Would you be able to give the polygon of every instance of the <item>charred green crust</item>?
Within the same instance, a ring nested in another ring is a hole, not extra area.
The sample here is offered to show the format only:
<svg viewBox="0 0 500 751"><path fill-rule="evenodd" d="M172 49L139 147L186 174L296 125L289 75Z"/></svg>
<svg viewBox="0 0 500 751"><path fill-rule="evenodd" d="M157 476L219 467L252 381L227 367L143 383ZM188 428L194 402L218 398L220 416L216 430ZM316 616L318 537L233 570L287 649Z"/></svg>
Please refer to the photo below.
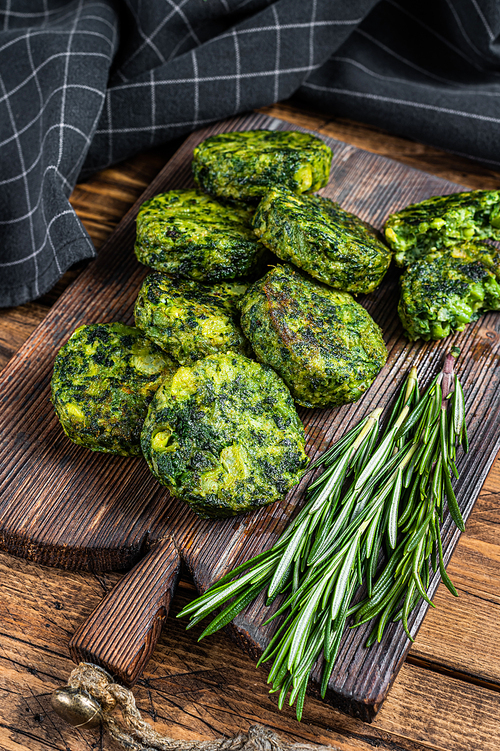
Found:
<svg viewBox="0 0 500 751"><path fill-rule="evenodd" d="M212 288L194 281L171 278L157 272L147 276L142 286L137 299L134 312L136 325L171 357L185 366L208 355L231 350L244 354L249 351L248 343L244 337L239 326L233 319L237 301L242 294L236 295L237 288L216 285Z"/></svg>
<svg viewBox="0 0 500 751"><path fill-rule="evenodd" d="M195 183L209 194L221 197L247 200L256 199L265 194L268 189L277 185L283 185L297 193L317 190L327 184L332 156L332 151L323 141L315 136L295 131L278 131L257 130L219 134L207 139L194 149L192 166Z"/></svg>
<svg viewBox="0 0 500 751"><path fill-rule="evenodd" d="M277 266L251 287L243 299L241 325L259 360L273 367L287 384L295 400L305 407L332 407L357 400L369 387L386 360L387 354L380 330L365 309L346 293L328 288L304 277L290 266Z"/></svg>
<svg viewBox="0 0 500 751"><path fill-rule="evenodd" d="M163 379L177 369L178 365L137 329L120 323L82 325L77 329L56 356L51 384L51 395L56 413L67 436L76 443L93 450L128 456L141 455L140 434L150 401Z"/></svg>
<svg viewBox="0 0 500 751"><path fill-rule="evenodd" d="M373 291L380 283L390 264L391 252L379 239L375 229L330 200L319 196L298 196L286 189L276 188L269 191L258 206L252 222L256 234L280 259L290 262L306 271L315 278L335 288L355 293L367 293Z"/></svg>
<svg viewBox="0 0 500 751"><path fill-rule="evenodd" d="M500 191L478 191L480 190L430 198L417 204L412 204L401 211L389 216L384 226L386 240L395 253L395 260L398 266L406 266L431 252L469 241L487 239L500 240Z"/></svg>
<svg viewBox="0 0 500 751"><path fill-rule="evenodd" d="M150 468L160 483L166 485L174 495L183 498L202 518L220 518L237 515L279 500L298 482L308 461L304 451L304 430L295 410L289 391L278 376L270 369L237 354L229 353L210 356L198 361L190 367L182 367L162 384L151 403L142 433L142 448Z"/></svg>
<svg viewBox="0 0 500 751"><path fill-rule="evenodd" d="M137 217L137 231L135 252L139 261L158 271L203 282L216 282L254 274L261 267L266 250L253 233L250 222L253 211L247 207L238 207L225 205L198 190L174 190L160 194L145 202L141 207Z"/></svg>
<svg viewBox="0 0 500 751"><path fill-rule="evenodd" d="M401 296L398 309L401 320L409 338L415 340L420 338L426 340L444 338L454 331L462 331L468 323L477 320L482 312L500 309L500 254L495 247L468 243L441 251L437 251L410 265L401 278Z"/></svg>

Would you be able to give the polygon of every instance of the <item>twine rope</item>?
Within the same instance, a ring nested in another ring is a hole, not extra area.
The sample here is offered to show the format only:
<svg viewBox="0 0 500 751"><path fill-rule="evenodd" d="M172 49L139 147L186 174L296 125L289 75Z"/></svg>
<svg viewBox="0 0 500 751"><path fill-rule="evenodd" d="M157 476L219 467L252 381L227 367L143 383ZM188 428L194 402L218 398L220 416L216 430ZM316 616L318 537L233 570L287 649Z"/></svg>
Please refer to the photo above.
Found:
<svg viewBox="0 0 500 751"><path fill-rule="evenodd" d="M99 704L102 711L102 723L113 739L125 749L129 751L339 751L330 746L314 746L306 744L289 744L269 729L259 725L251 726L248 731L228 738L219 738L208 741L175 740L160 734L148 723L143 720L135 702L133 694L130 690L110 679L106 674L87 663L81 663L72 672L68 680L68 687L74 690L79 690L89 693Z"/></svg>

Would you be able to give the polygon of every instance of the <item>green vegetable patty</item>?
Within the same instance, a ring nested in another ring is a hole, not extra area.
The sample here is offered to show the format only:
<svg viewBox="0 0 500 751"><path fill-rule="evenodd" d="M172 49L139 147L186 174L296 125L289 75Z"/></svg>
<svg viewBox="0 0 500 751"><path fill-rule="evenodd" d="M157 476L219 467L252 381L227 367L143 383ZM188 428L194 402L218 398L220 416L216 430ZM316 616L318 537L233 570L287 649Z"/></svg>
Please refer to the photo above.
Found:
<svg viewBox="0 0 500 751"><path fill-rule="evenodd" d="M500 309L500 288L498 281L500 274L500 253L492 246L466 243L441 251L437 251L410 265L401 278L401 297L398 309L401 320L409 338L413 340L421 338L425 340L444 338L454 331L462 331L468 323L477 320L481 312Z"/></svg>
<svg viewBox="0 0 500 751"><path fill-rule="evenodd" d="M232 350L245 354L249 348L238 324L232 318L238 297L235 293L236 287L217 285L211 288L191 280L172 279L158 272L148 275L142 286L137 299L134 312L136 325L151 339L173 358L183 365L189 364L210 354Z"/></svg>
<svg viewBox="0 0 500 751"><path fill-rule="evenodd" d="M332 151L322 140L312 135L295 131L278 131L256 130L220 134L207 139L194 149L192 167L196 184L212 195L234 199L255 199L265 194L268 189L278 185L282 185L297 193L317 190L327 184L332 156Z"/></svg>
<svg viewBox="0 0 500 751"><path fill-rule="evenodd" d="M256 234L278 257L303 269L317 279L333 287L355 293L367 293L373 291L380 283L390 264L391 252L379 239L374 229L354 215L346 211L329 199L318 196L298 196L285 188L276 188L269 191L259 205L253 219L253 226Z"/></svg>
<svg viewBox="0 0 500 751"><path fill-rule="evenodd" d="M216 282L253 274L261 267L266 251L263 245L256 238L250 223L253 211L246 207L227 206L199 191L192 190L174 190L157 195L143 204L137 217L137 232L135 250L138 260L156 270L178 276L204 282Z"/></svg>
<svg viewBox="0 0 500 751"><path fill-rule="evenodd" d="M500 191L482 191L478 190L431 198L409 206L399 212L389 216L384 226L385 238L395 253L395 261L400 266L405 266L433 251L463 243L472 239L477 240L489 239L500 240Z"/></svg>
<svg viewBox="0 0 500 751"><path fill-rule="evenodd" d="M278 376L270 369L237 354L228 353L209 356L188 367L182 367L162 384L151 403L142 433L142 448L150 468L159 481L184 500L203 518L221 518L243 513L278 500L298 482L308 461L304 451L304 430L295 410L289 391Z"/></svg>
<svg viewBox="0 0 500 751"><path fill-rule="evenodd" d="M93 450L128 456L141 455L140 434L149 403L163 379L179 367L163 352L137 329L120 323L82 325L77 329L56 356L51 384L52 399L56 413L67 436L76 443Z"/></svg>
<svg viewBox="0 0 500 751"><path fill-rule="evenodd" d="M366 310L347 293L331 289L304 277L290 266L276 266L261 280L252 285L243 299L241 325L259 360L273 367L283 379L297 402L305 407L332 407L357 400L369 387L386 360L387 354L380 330Z"/></svg>

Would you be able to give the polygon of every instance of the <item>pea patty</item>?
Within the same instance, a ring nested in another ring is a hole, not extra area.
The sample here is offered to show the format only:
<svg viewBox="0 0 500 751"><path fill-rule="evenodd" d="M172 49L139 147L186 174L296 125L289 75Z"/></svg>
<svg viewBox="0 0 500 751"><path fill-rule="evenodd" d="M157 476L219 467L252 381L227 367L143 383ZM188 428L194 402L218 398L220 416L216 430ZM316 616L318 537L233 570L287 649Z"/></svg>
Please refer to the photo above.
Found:
<svg viewBox="0 0 500 751"><path fill-rule="evenodd" d="M432 253L410 265L401 278L401 296L398 309L401 320L409 338L413 340L421 338L425 340L444 338L454 331L462 331L468 323L476 320L483 311L500 309L500 254L495 247L470 242Z"/></svg>
<svg viewBox="0 0 500 751"><path fill-rule="evenodd" d="M142 433L142 449L151 470L159 481L184 500L203 518L220 518L243 513L278 500L298 482L308 461L304 451L304 431L295 409L288 389L272 369L234 353L207 356L188 367L182 367L162 384L151 403Z"/></svg>
<svg viewBox="0 0 500 751"><path fill-rule="evenodd" d="M56 356L51 384L52 399L56 413L67 436L76 443L94 450L127 456L140 455L140 434L149 403L163 379L179 367L139 330L121 323L83 325L77 329Z"/></svg>
<svg viewBox="0 0 500 751"><path fill-rule="evenodd" d="M315 278L335 288L355 293L368 293L378 286L390 265L391 252L379 239L374 229L354 215L346 211L329 199L318 196L299 196L284 188L275 188L268 192L259 205L253 219L255 233L280 259L290 262L306 271Z"/></svg>
<svg viewBox="0 0 500 751"><path fill-rule="evenodd" d="M394 251L397 265L405 266L423 257L428 253L463 243L470 240L482 240L487 239L500 240L500 191L478 191L480 190L430 198L417 204L413 204L398 212L389 216L384 227L386 240Z"/></svg>
<svg viewBox="0 0 500 751"><path fill-rule="evenodd" d="M255 130L220 134L207 139L194 150L192 167L196 184L211 195L233 199L256 200L276 185L282 185L297 193L317 190L327 184L332 156L332 151L322 140L313 135L294 131Z"/></svg>
<svg viewBox="0 0 500 751"><path fill-rule="evenodd" d="M252 285L243 299L241 325L259 360L273 367L287 384L295 400L305 407L332 407L357 400L369 387L386 360L387 354L380 330L366 310L347 293L331 289L305 277L288 265L275 267L261 280Z"/></svg>
<svg viewBox="0 0 500 751"><path fill-rule="evenodd" d="M215 285L211 287L189 280L171 278L159 273L153 273L146 278L139 293L134 311L136 325L151 339L174 359L183 364L189 364L210 354L232 350L245 354L249 349L248 343L234 317L238 301L245 289L245 285Z"/></svg>
<svg viewBox="0 0 500 751"><path fill-rule="evenodd" d="M210 283L251 275L259 270L267 252L262 244L257 240L250 223L253 211L245 206L228 206L200 191L193 190L173 190L156 196L143 204L138 214L135 252L139 261L156 270L172 275Z"/></svg>

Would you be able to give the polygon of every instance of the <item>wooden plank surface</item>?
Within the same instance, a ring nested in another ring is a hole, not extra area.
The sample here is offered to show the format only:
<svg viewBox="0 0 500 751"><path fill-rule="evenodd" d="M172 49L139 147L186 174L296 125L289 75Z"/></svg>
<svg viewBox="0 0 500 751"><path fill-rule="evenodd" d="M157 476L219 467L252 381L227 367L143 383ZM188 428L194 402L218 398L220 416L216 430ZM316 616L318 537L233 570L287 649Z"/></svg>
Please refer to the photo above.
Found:
<svg viewBox="0 0 500 751"><path fill-rule="evenodd" d="M139 707L157 729L176 738L205 739L244 730L256 722L262 722L290 739L330 745L346 751L423 751L430 748L446 751L498 751L500 710L497 692L429 669L405 664L378 716L371 725L344 715L318 700L307 699L302 724L297 723L292 709L277 710L276 697L268 695L264 671L255 669L254 661L238 649L222 634L215 635L208 644L195 642L200 630L186 632L180 622L170 618L153 657L134 690ZM113 745L105 739L100 746L99 731L71 731L50 711L49 694L72 668L67 651L67 640L81 618L89 614L116 579L116 575L85 575L40 567L0 554L0 572L4 589L9 592L10 611L2 627L2 649L0 655L0 696L2 700L3 723L9 727L9 735L0 725L0 748L4 750L81 749L101 748L112 751ZM182 587L174 599L174 613L179 610L193 591ZM32 588L27 601L19 582L30 584ZM458 622L456 626L466 628L466 621Z"/></svg>
<svg viewBox="0 0 500 751"><path fill-rule="evenodd" d="M198 645L190 636L184 662L176 663L177 642L166 632L140 687L139 706L169 726L171 736L209 738L232 729L245 729L255 716L265 721L264 712L293 738L338 744L342 749L392 748L436 748L497 749L500 745L498 725L498 693L483 686L499 687L498 662L493 658L498 655L498 579L500 550L497 544L499 471L491 473L453 558L449 569L459 586L459 602L440 589L435 597L440 607L428 615L408 658L412 664L406 665L395 684L386 703L372 726L343 717L314 699L306 703L306 721L299 727L290 712L286 721L267 697L263 674L254 670L253 662L236 651L226 639ZM0 680L4 693L0 721L0 749L70 748L74 751L91 748L112 748L97 735L68 733L50 712L45 692L63 680L70 668L66 639L118 577L68 574L2 556L4 562L0 603L2 643ZM155 684L155 678L172 672L183 674L182 685L199 686L200 694L215 693L208 705L195 701L174 710L167 694ZM473 187L490 187L475 165L453 173L458 159L441 153L437 171L446 163L450 178ZM406 160L407 152L419 148L422 154L431 153L425 169L432 171L433 150L401 140L399 146L388 138L391 156ZM202 678L229 661L235 670L233 682L214 679L207 688ZM362 147L376 151L387 141L385 135L366 128ZM243 691L246 706L239 717L234 700ZM417 690L425 675L431 672L434 682L426 683L426 696ZM94 195L96 214L106 201L104 192ZM476 607L487 608L471 627L470 618ZM311 127L311 114L295 113L298 120ZM316 730L313 707L318 707L320 730ZM495 721L492 726L482 712L481 703ZM361 139L364 126L349 125ZM338 129L347 125L335 120L326 126ZM438 699L429 711L429 701L434 692ZM454 745L442 746L452 736ZM4 322L0 320L0 332L5 333ZM283 107L273 114L283 115Z"/></svg>

